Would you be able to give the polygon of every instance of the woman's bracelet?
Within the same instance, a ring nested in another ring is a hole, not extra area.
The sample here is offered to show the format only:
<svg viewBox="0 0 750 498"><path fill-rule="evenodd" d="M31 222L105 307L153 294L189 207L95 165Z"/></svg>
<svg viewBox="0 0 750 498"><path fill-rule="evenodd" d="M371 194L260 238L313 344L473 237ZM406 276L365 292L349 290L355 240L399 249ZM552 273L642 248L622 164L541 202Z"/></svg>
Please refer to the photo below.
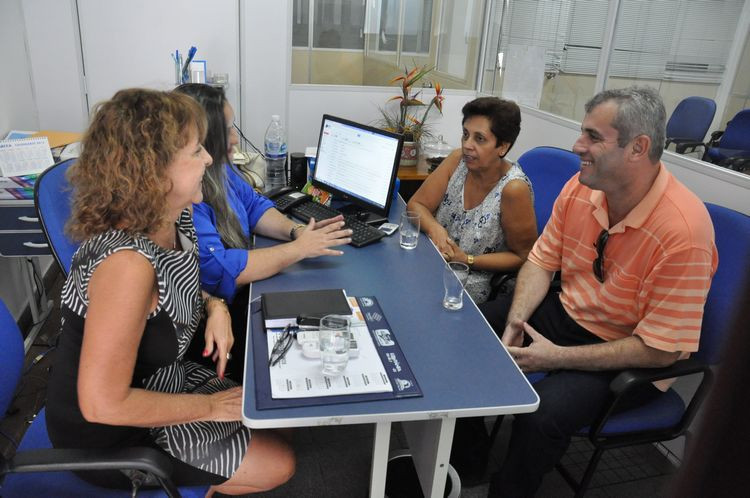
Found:
<svg viewBox="0 0 750 498"><path fill-rule="evenodd" d="M208 311L208 306L211 301L216 301L222 304L224 308L228 311L228 306L225 299L211 295L209 295L205 298L204 303L205 310Z"/></svg>

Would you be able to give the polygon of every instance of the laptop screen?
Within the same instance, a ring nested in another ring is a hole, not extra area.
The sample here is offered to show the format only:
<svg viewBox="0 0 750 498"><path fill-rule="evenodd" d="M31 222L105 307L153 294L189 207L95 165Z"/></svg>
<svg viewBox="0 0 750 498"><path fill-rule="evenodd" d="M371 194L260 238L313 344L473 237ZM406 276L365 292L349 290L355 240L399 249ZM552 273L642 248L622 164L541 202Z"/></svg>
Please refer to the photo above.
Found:
<svg viewBox="0 0 750 498"><path fill-rule="evenodd" d="M324 115L322 123L312 184L364 209L387 217L391 202L403 140L402 135L328 115Z"/></svg>

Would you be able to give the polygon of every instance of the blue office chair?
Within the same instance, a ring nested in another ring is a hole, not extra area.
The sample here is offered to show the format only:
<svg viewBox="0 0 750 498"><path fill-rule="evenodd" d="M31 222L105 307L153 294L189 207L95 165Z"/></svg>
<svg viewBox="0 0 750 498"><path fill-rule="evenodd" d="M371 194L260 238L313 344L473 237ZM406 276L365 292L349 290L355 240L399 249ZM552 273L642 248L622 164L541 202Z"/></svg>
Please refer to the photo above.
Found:
<svg viewBox="0 0 750 498"><path fill-rule="evenodd" d="M707 98L694 96L683 99L674 110L666 126L666 141L665 148L674 142L677 153L684 154L689 147L693 152L697 146L704 146L703 141L716 112L716 104L714 100Z"/></svg>
<svg viewBox="0 0 750 498"><path fill-rule="evenodd" d="M536 217L538 233L541 234L552 212L553 205L555 201L566 182L580 170L580 160L579 156L570 151L554 147L541 146L530 150L521 155L518 160L521 167L531 181L534 194L534 206Z"/></svg>
<svg viewBox="0 0 750 498"><path fill-rule="evenodd" d="M65 233L65 225L71 214L70 196L71 192L65 175L69 167L75 162L73 158L54 165L46 170L36 179L34 196L36 210L45 236L55 259L65 275L69 273L72 258L79 245L68 237Z"/></svg>
<svg viewBox="0 0 750 498"><path fill-rule="evenodd" d="M579 432L578 436L588 437L594 447L594 452L579 483L561 464L557 468L576 492L576 496L583 496L595 471L603 452L609 449L652 442L672 440L686 433L695 415L706 397L713 377L710 367L720 363L723 341L729 337L731 328L740 314L743 295L750 273L750 217L727 208L707 203L707 208L713 223L720 262L705 303L699 350L688 359L678 361L670 367L651 369L633 369L622 372L611 382L612 399L595 423ZM651 403L636 409L616 414L612 413L619 400L633 388L658 380L691 375L699 373L703 374L700 384L686 407L681 397L672 388Z"/></svg>
<svg viewBox="0 0 750 498"><path fill-rule="evenodd" d="M566 182L580 170L580 157L570 151L554 147L540 146L526 152L519 157L518 162L526 175L531 181L534 194L534 207L538 234L541 234L551 215L554 203ZM517 272L509 272L505 273L495 273L490 283L491 289L489 300L493 299L499 294L506 294L512 292L514 287L514 282ZM493 434L497 433L495 428Z"/></svg>
<svg viewBox="0 0 750 498"><path fill-rule="evenodd" d="M725 130L712 133L710 141L706 146L705 152L703 156L703 161L709 161L715 164L723 166L731 167L738 170L747 169L750 158L750 109L746 109L739 112L728 122Z"/></svg>
<svg viewBox="0 0 750 498"><path fill-rule="evenodd" d="M12 458L6 461L0 454L0 497L11 498L53 496L57 498L100 497L117 497L124 498L132 495L129 491L104 489L85 482L70 471L77 470L127 470L133 482L150 475L159 483L162 489L150 489L139 492L137 496L152 497L204 496L209 486L183 487L178 489L170 480L171 462L162 454L152 448L139 447L116 450L53 449L47 434L44 410L41 410L28 429ZM22 335L16 323L4 303L0 300L0 414L7 411L21 377L24 355Z"/></svg>

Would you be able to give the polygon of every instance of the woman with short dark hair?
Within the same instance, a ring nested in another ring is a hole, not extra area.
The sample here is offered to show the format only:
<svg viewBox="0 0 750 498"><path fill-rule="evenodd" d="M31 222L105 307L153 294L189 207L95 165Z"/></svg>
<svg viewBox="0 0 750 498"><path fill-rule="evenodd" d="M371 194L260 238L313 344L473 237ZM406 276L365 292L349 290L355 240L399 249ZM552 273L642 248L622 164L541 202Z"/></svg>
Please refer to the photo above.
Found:
<svg viewBox="0 0 750 498"><path fill-rule="evenodd" d="M480 97L463 106L462 135L462 146L449 155L424 182L408 203L407 209L421 214L421 230L429 236L447 261L466 262L472 270L465 288L475 302L480 303L488 299L490 292L490 279L494 273L516 271L523 264L537 237L532 188L529 180L518 165L504 159L520 132L520 110L514 102L492 97Z"/></svg>

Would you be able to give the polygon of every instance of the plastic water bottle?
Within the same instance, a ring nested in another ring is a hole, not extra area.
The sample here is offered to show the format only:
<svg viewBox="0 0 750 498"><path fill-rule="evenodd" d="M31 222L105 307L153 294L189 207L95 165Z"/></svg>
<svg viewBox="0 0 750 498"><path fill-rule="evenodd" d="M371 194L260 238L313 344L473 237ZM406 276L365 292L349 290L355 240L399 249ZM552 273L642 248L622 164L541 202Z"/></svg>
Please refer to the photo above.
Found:
<svg viewBox="0 0 750 498"><path fill-rule="evenodd" d="M286 135L279 115L272 115L272 119L265 134L264 145L266 160L266 190L269 190L287 185L286 178L285 166L287 155L287 150Z"/></svg>

